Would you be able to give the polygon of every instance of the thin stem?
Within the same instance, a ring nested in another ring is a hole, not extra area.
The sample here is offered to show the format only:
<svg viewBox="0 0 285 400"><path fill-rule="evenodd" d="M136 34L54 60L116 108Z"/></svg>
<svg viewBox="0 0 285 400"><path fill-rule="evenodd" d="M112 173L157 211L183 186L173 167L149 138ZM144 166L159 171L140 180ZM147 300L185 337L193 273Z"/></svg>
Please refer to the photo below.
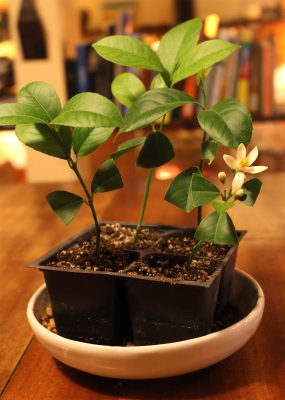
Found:
<svg viewBox="0 0 285 400"><path fill-rule="evenodd" d="M100 239L101 231L97 216L94 205L93 198L92 194L90 193L89 192L81 175L79 171L76 163L70 158L68 159L70 167L75 173L85 193L87 198L87 202L92 214L94 221L96 229L96 248L97 252L96 257L97 264L99 265L100 259Z"/></svg>
<svg viewBox="0 0 285 400"><path fill-rule="evenodd" d="M199 168L202 175L203 173L204 165L204 161L202 157L203 146L206 140L207 136L206 132L204 130L203 132L203 136L201 146L201 150L200 154L201 154L199 165ZM204 82L202 81L200 85L201 93L202 91L203 101L203 109L206 110L207 110L207 97L204 86ZM202 219L202 206L199 206L198 209L197 220L198 218L198 225L201 223Z"/></svg>
<svg viewBox="0 0 285 400"><path fill-rule="evenodd" d="M156 168L150 168L145 186L145 190L144 197L142 204L141 210L138 222L136 227L136 231L133 243L136 243L142 223L145 211L146 205L148 199L150 187L153 177L155 169Z"/></svg>
<svg viewBox="0 0 285 400"><path fill-rule="evenodd" d="M188 264L190 264L195 256L199 248L200 248L202 244L202 240L199 241L194 245L190 254L188 257Z"/></svg>

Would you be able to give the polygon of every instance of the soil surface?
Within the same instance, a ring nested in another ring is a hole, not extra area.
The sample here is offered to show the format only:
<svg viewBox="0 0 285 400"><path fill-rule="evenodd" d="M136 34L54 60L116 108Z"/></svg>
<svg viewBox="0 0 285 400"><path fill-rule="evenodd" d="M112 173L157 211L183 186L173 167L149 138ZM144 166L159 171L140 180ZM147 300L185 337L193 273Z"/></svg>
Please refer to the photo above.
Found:
<svg viewBox="0 0 285 400"><path fill-rule="evenodd" d="M186 255L189 255L196 242L188 234L178 235L173 233L171 236L165 231L148 228L141 229L137 242L133 243L135 228L116 224L107 224L102 226L100 257L99 264L96 255L96 237L92 236L89 240L85 240L59 252L56 256L54 260L49 261L48 266L61 268L94 271L104 271L134 275L139 275L168 280L183 281L189 280L205 282L215 270L219 262L229 250L230 246L215 245L203 242L195 254L195 256L190 263Z"/></svg>

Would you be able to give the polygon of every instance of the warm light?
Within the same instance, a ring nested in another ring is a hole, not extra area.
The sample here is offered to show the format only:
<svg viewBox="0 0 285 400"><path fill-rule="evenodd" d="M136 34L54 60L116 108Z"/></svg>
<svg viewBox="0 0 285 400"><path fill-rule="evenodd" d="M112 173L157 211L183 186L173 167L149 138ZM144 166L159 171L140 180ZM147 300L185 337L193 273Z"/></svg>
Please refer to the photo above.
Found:
<svg viewBox="0 0 285 400"><path fill-rule="evenodd" d="M153 51L157 52L160 42L161 41L157 40L153 42L152 41L151 47Z"/></svg>
<svg viewBox="0 0 285 400"><path fill-rule="evenodd" d="M167 166L162 166L156 169L155 176L156 179L159 180L168 180L172 179L176 176L181 172L181 170L178 166L174 165L165 165Z"/></svg>
<svg viewBox="0 0 285 400"><path fill-rule="evenodd" d="M285 104L285 64L282 64L281 66L275 69L274 74L274 93L276 104Z"/></svg>
<svg viewBox="0 0 285 400"><path fill-rule="evenodd" d="M8 40L0 43L0 57L6 57L12 59L14 59L16 54L15 45L13 41L12 40Z"/></svg>
<svg viewBox="0 0 285 400"><path fill-rule="evenodd" d="M205 19L204 29L204 33L207 38L214 38L217 36L220 19L219 15L217 14L209 14Z"/></svg>
<svg viewBox="0 0 285 400"><path fill-rule="evenodd" d="M0 165L9 162L17 169L21 169L25 168L26 164L26 151L24 146L16 137L14 132L9 131L7 132L0 132Z"/></svg>

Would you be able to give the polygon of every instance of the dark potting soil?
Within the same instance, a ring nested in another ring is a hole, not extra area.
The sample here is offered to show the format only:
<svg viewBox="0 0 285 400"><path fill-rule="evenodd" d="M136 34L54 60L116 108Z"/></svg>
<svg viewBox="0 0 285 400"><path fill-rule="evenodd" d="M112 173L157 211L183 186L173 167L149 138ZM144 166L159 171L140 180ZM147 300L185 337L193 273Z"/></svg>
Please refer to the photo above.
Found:
<svg viewBox="0 0 285 400"><path fill-rule="evenodd" d="M162 258L153 263L151 255L147 260L141 256L147 249L154 253L162 250L163 253L170 253L180 255L186 255L191 253L191 249L195 244L195 240L186 235L180 236L173 236L161 241L161 231L148 228L141 229L138 241L134 245L133 240L136 228L123 226L119 224L107 224L102 226L100 260L99 266L96 257L96 237L92 236L89 240L85 240L59 252L54 260L49 261L48 266L71 269L123 273L131 275L139 275L162 279L177 281L198 281L205 282L216 269L218 262L229 250L229 246L219 246L204 242L197 252L195 257L189 264L186 258L182 261L173 263L173 256L168 259L167 255L161 254Z"/></svg>

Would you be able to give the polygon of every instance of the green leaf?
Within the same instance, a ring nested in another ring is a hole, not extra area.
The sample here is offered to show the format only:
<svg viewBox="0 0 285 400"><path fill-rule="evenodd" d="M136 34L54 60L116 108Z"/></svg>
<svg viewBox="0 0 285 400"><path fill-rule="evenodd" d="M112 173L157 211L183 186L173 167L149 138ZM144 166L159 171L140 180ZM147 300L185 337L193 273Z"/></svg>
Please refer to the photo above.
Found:
<svg viewBox="0 0 285 400"><path fill-rule="evenodd" d="M29 124L40 123L46 123L46 119L42 115L38 115L38 109L32 106L24 104L12 103L6 104L0 104L0 124L3 125Z"/></svg>
<svg viewBox="0 0 285 400"><path fill-rule="evenodd" d="M252 120L250 114L244 105L238 99L228 99L220 102L210 111L201 111L198 115L198 121L201 126L211 138L219 143L232 148L237 148L240 143L244 143L246 145L250 142L252 134Z"/></svg>
<svg viewBox="0 0 285 400"><path fill-rule="evenodd" d="M189 53L194 47L197 44L202 26L202 22L201 18L196 18L191 20L184 22L169 30L162 38L157 53L160 59L163 66L168 72L171 75L177 66L178 62L182 62L188 57Z"/></svg>
<svg viewBox="0 0 285 400"><path fill-rule="evenodd" d="M111 156L114 160L117 159L126 153L139 146L145 142L146 138L147 137L135 137L137 138L133 138L126 141L120 145L118 147L117 151L111 154Z"/></svg>
<svg viewBox="0 0 285 400"><path fill-rule="evenodd" d="M194 208L193 204L191 187L193 174L199 173L199 169L195 167L192 167L182 172L173 179L169 186L165 195L165 200L180 208L188 213Z"/></svg>
<svg viewBox="0 0 285 400"><path fill-rule="evenodd" d="M192 193L192 195L193 207L197 208L195 207L201 206L208 203L220 195L220 191L218 190L216 186L206 179L201 175L196 173L194 173L192 177L192 179L190 189Z"/></svg>
<svg viewBox="0 0 285 400"><path fill-rule="evenodd" d="M49 204L53 210L63 222L67 225L75 216L79 210L82 205L84 201L81 197L70 192L64 191L56 191L48 194L46 198Z"/></svg>
<svg viewBox="0 0 285 400"><path fill-rule="evenodd" d="M73 148L74 152L78 157L82 157L87 155L96 150L100 146L107 141L112 134L115 128L75 128L73 132L72 143L73 141Z"/></svg>
<svg viewBox="0 0 285 400"><path fill-rule="evenodd" d="M157 74L152 80L150 85L150 89L155 89L166 88L167 86L161 74Z"/></svg>
<svg viewBox="0 0 285 400"><path fill-rule="evenodd" d="M145 87L142 81L138 77L131 73L126 72L117 76L113 81L111 87L112 94L116 97L119 102L129 108L140 95L145 92Z"/></svg>
<svg viewBox="0 0 285 400"><path fill-rule="evenodd" d="M114 36L109 36L102 39L92 45L93 47L100 56L107 60L120 65L131 67L148 69L162 72L163 68L157 55L153 52L151 48L141 41L135 38L125 35L112 35Z"/></svg>
<svg viewBox="0 0 285 400"><path fill-rule="evenodd" d="M172 83L174 84L188 77L197 73L203 69L205 70L214 64L222 60L227 57L240 47L234 44L218 39L211 40L205 41L199 44L190 51L188 52L188 56L183 58L174 71L172 77Z"/></svg>
<svg viewBox="0 0 285 400"><path fill-rule="evenodd" d="M125 117L124 125L121 131L125 132L144 127L154 122L156 119L170 111L184 104L197 102L194 98L179 90L167 88L162 88L160 89L154 89L146 92L139 97L128 111Z"/></svg>
<svg viewBox="0 0 285 400"><path fill-rule="evenodd" d="M233 223L229 215L225 212L219 212L215 211L202 220L196 230L194 238L199 241L200 240L205 241L216 244L238 244L238 239L236 231Z"/></svg>
<svg viewBox="0 0 285 400"><path fill-rule="evenodd" d="M57 125L65 125L75 127L83 127L87 128L102 127L120 127L122 124L122 118L120 112L112 102L112 101L96 93L85 92L87 93L81 93L74 96L66 103L61 112L51 123Z"/></svg>
<svg viewBox="0 0 285 400"><path fill-rule="evenodd" d="M119 171L113 159L109 159L102 164L95 174L91 186L92 192L93 194L111 191L121 188L123 185L122 179Z"/></svg>
<svg viewBox="0 0 285 400"><path fill-rule="evenodd" d="M173 147L167 136L162 133L163 132L153 132L148 135L140 152L138 156L137 163L137 167L148 168L153 168L158 167L166 163L172 159L175 155Z"/></svg>
<svg viewBox="0 0 285 400"><path fill-rule="evenodd" d="M59 97L54 88L50 84L43 82L37 81L30 83L21 89L18 95L18 103L34 107L37 111L37 115L47 122L51 121L60 113L61 109L61 105Z"/></svg>
<svg viewBox="0 0 285 400"><path fill-rule="evenodd" d="M245 194L242 198L238 199L249 206L253 206L255 203L260 192L261 186L262 186L262 182L258 179L254 178L250 180L246 182L245 182L242 188L244 189Z"/></svg>
<svg viewBox="0 0 285 400"><path fill-rule="evenodd" d="M70 152L71 136L70 131L66 128L62 130L58 133L47 125L39 124L26 124L22 125L17 125L15 133L19 140L26 145L38 151L46 154L52 156L63 159L67 159Z"/></svg>
<svg viewBox="0 0 285 400"><path fill-rule="evenodd" d="M217 143L210 140L208 140L202 143L202 159L205 160L209 160L209 165L212 163L216 156L218 151L218 145Z"/></svg>
<svg viewBox="0 0 285 400"><path fill-rule="evenodd" d="M195 208L202 205L206 204L216 198L220 193L216 186L202 176L199 171L195 166L184 171L174 178L169 187L167 191L165 196L165 200L166 200L187 212L191 211Z"/></svg>
<svg viewBox="0 0 285 400"><path fill-rule="evenodd" d="M219 201L214 200L212 203L213 206L217 212L224 212L233 207L235 203L234 201L229 202L225 202Z"/></svg>

